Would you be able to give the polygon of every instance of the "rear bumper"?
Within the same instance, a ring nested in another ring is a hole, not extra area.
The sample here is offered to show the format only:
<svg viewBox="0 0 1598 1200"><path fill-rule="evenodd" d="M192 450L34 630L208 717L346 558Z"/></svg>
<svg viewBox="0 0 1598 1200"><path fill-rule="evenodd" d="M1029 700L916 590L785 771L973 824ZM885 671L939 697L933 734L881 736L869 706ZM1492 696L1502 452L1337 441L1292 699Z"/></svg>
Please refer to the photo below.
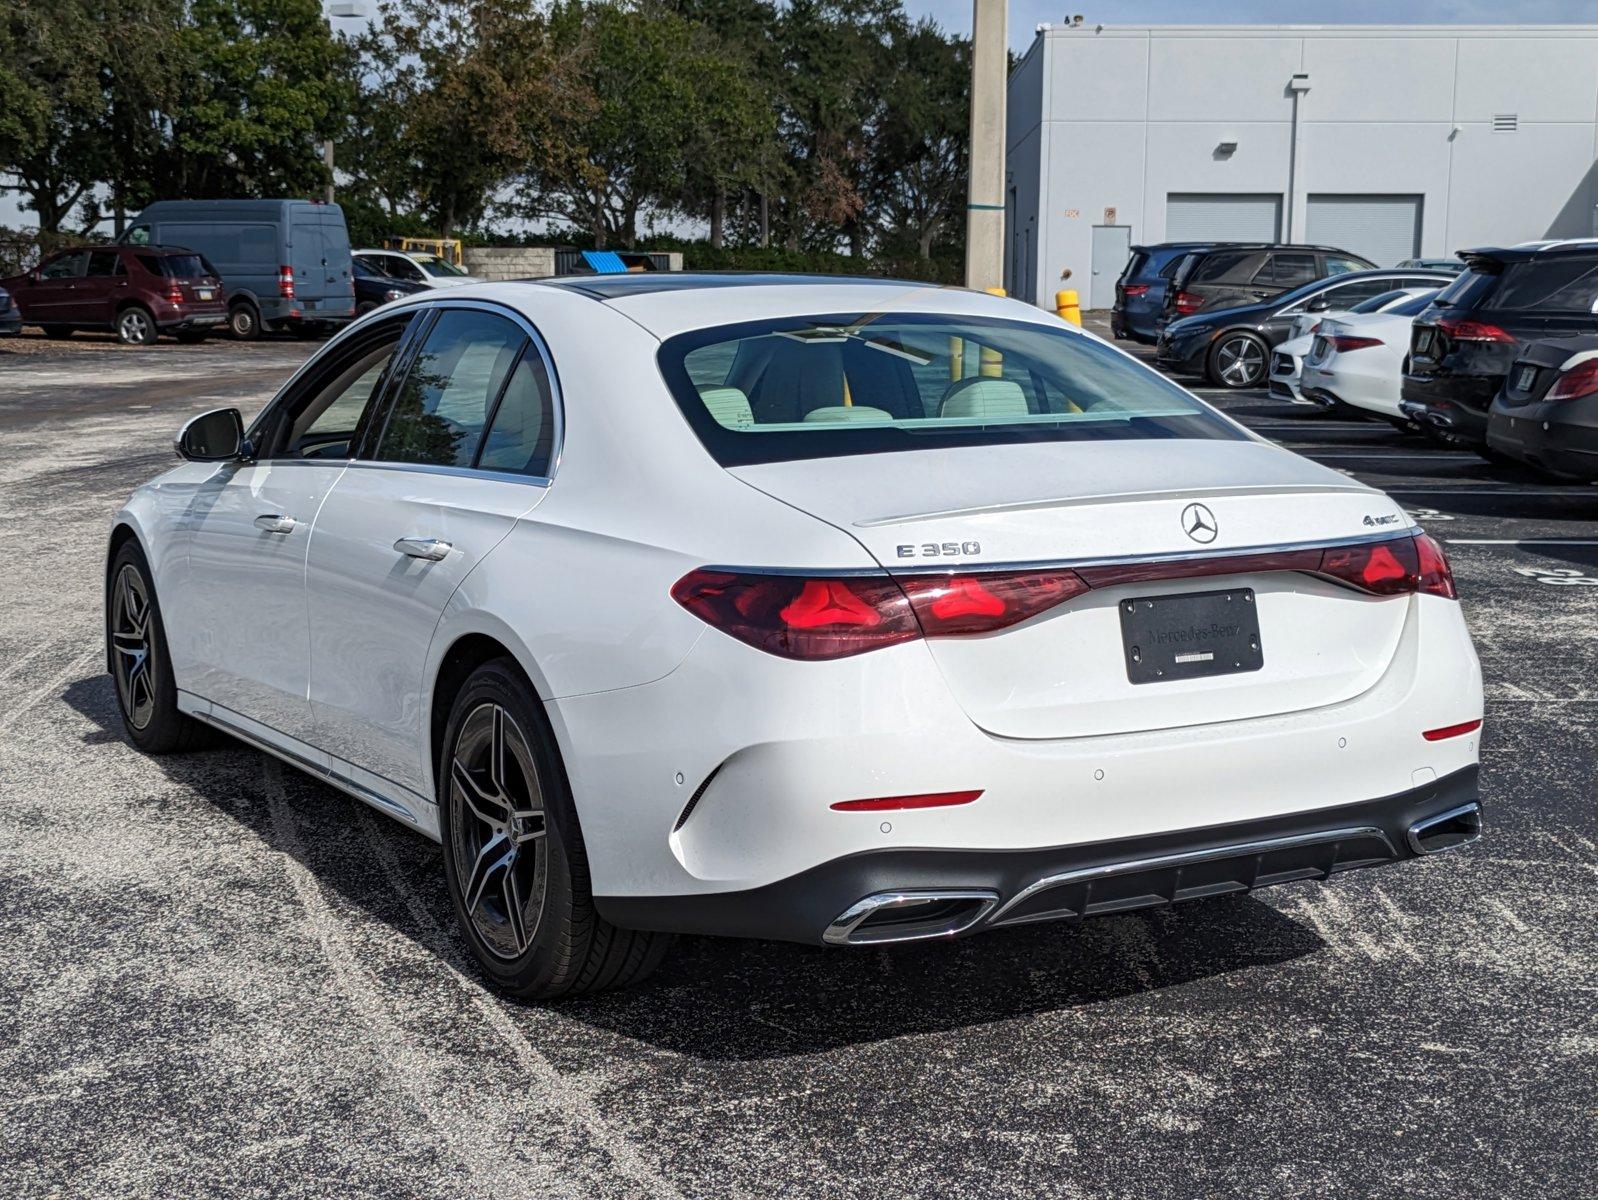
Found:
<svg viewBox="0 0 1598 1200"><path fill-rule="evenodd" d="M1513 407L1494 404L1486 434L1488 446L1520 461L1527 462L1553 472L1587 480L1598 480L1598 397L1550 402Z"/></svg>
<svg viewBox="0 0 1598 1200"><path fill-rule="evenodd" d="M164 332L199 330L205 329L220 330L227 324L227 313L224 311L215 313L200 313L184 315L174 319L159 322L160 329Z"/></svg>
<svg viewBox="0 0 1598 1200"><path fill-rule="evenodd" d="M1410 375L1405 376L1402 384L1400 414L1423 426L1433 428L1467 441L1482 442L1486 437L1487 412L1503 381L1502 377L1454 374L1439 376Z"/></svg>
<svg viewBox="0 0 1598 1200"><path fill-rule="evenodd" d="M1404 792L1350 804L1247 821L1090 844L1018 851L901 849L866 852L826 863L761 888L701 896L596 897L605 919L624 927L799 941L866 944L949 936L1047 920L1078 920L1306 879L1324 879L1346 870L1397 863L1474 839L1480 816L1477 767L1473 765Z"/></svg>

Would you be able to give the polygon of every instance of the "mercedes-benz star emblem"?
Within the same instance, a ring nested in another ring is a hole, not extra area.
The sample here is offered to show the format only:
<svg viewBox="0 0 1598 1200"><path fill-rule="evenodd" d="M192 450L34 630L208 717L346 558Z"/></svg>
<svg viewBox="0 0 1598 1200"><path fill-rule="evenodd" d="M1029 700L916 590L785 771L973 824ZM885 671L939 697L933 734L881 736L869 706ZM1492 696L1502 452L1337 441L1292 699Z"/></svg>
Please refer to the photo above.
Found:
<svg viewBox="0 0 1598 1200"><path fill-rule="evenodd" d="M1218 535L1218 526L1212 512L1204 504L1194 503L1188 505L1183 511L1181 517L1182 528L1190 539L1201 544L1212 543Z"/></svg>

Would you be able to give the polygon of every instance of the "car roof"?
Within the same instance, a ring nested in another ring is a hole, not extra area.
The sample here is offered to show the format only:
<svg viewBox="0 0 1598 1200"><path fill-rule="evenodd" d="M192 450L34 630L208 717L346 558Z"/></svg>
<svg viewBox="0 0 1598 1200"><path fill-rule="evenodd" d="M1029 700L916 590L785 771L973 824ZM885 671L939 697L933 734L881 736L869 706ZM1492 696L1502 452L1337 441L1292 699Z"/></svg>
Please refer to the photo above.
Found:
<svg viewBox="0 0 1598 1200"><path fill-rule="evenodd" d="M1459 256L1468 264L1481 260L1503 263L1529 261L1535 258L1567 256L1582 256L1598 254L1598 239L1566 239L1554 241L1539 241L1520 243L1506 247L1485 246L1460 251Z"/></svg>
<svg viewBox="0 0 1598 1200"><path fill-rule="evenodd" d="M1206 243L1198 252L1202 253L1204 249L1213 251L1239 249L1252 250L1306 251L1341 254L1359 258L1364 257L1338 247L1316 244L1256 242L1229 242L1227 243Z"/></svg>
<svg viewBox="0 0 1598 1200"><path fill-rule="evenodd" d="M527 300L529 288L561 294L576 302L603 304L663 340L679 333L760 319L799 316L857 314L889 311L978 316L1023 321L1081 333L1051 313L1027 303L956 286L872 277L728 272L649 272L614 276L583 275L498 283L471 284L449 289L449 299L480 297L513 305Z"/></svg>

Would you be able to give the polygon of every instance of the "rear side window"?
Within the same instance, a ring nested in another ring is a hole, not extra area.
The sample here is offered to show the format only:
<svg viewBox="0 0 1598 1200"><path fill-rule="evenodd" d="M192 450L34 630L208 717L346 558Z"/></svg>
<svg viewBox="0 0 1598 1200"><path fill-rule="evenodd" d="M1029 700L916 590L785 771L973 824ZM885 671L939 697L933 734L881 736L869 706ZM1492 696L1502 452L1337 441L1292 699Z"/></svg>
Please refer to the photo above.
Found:
<svg viewBox="0 0 1598 1200"><path fill-rule="evenodd" d="M1314 254L1286 253L1275 253L1270 257L1269 281L1279 288L1295 288L1314 281L1320 276Z"/></svg>
<svg viewBox="0 0 1598 1200"><path fill-rule="evenodd" d="M481 469L545 477L549 476L553 442L553 404L549 378L542 357L534 346L527 344L513 369L493 415L476 464Z"/></svg>
<svg viewBox="0 0 1598 1200"><path fill-rule="evenodd" d="M1139 250L1133 250L1119 279L1123 282L1136 279L1149 259L1147 252Z"/></svg>
<svg viewBox="0 0 1598 1200"><path fill-rule="evenodd" d="M1245 283L1251 281L1262 264L1264 256L1256 252L1214 252L1201 260L1192 272L1189 281L1196 284L1211 283Z"/></svg>
<svg viewBox="0 0 1598 1200"><path fill-rule="evenodd" d="M1496 287L1499 277L1497 272L1473 268L1464 271L1443 287L1436 297L1436 303L1449 307L1466 308L1474 307Z"/></svg>
<svg viewBox="0 0 1598 1200"><path fill-rule="evenodd" d="M527 338L513 322L490 313L464 309L445 309L428 332L396 394L375 458L379 461L465 467L473 464L494 406L517 361Z"/></svg>
<svg viewBox="0 0 1598 1200"><path fill-rule="evenodd" d="M713 456L726 466L842 455L1046 441L1084 441L1141 438L1237 438L1245 436L1165 378L1089 338L1041 324L913 313L875 313L768 319L680 335L665 342L657 358L680 409Z"/></svg>
<svg viewBox="0 0 1598 1200"><path fill-rule="evenodd" d="M1498 288L1481 306L1489 310L1540 310L1589 313L1598 311L1598 258L1582 256L1541 259L1507 264Z"/></svg>
<svg viewBox="0 0 1598 1200"><path fill-rule="evenodd" d="M120 254L114 250L96 250L90 252L86 273L90 277L109 277L124 273Z"/></svg>
<svg viewBox="0 0 1598 1200"><path fill-rule="evenodd" d="M1370 269L1372 265L1359 260L1336 255L1327 255L1325 259L1325 269L1327 275L1334 275Z"/></svg>

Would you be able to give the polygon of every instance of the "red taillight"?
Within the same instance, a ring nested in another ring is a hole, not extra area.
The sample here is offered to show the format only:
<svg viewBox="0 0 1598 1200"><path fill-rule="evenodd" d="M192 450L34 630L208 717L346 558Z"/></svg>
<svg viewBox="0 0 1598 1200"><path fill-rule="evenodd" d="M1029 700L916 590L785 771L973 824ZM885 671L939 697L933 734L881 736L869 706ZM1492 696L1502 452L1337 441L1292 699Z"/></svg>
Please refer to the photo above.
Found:
<svg viewBox="0 0 1598 1200"><path fill-rule="evenodd" d="M899 580L927 637L970 635L991 632L1014 625L1088 591L1088 585L1071 570L1058 570L938 576L909 576Z"/></svg>
<svg viewBox="0 0 1598 1200"><path fill-rule="evenodd" d="M1587 360L1561 375L1555 382L1546 395L1546 400L1569 400L1588 396L1598 393L1598 360Z"/></svg>
<svg viewBox="0 0 1598 1200"><path fill-rule="evenodd" d="M1176 296L1174 302L1177 313L1185 316L1193 314L1201 308L1204 302L1202 297L1181 290Z"/></svg>
<svg viewBox="0 0 1598 1200"><path fill-rule="evenodd" d="M1484 720L1478 719L1422 732L1423 739L1430 741L1438 741L1468 734L1481 728Z"/></svg>
<svg viewBox="0 0 1598 1200"><path fill-rule="evenodd" d="M175 305L183 303L184 297L180 284L175 280L169 280L166 286L165 299L170 303Z"/></svg>
<svg viewBox="0 0 1598 1200"><path fill-rule="evenodd" d="M1331 346L1339 353L1343 353L1384 344L1377 338L1348 335L1334 335L1327 338Z"/></svg>
<svg viewBox="0 0 1598 1200"><path fill-rule="evenodd" d="M1457 599L1457 591L1451 569L1441 545L1429 535L1423 533L1416 536L1415 543L1419 559L1419 591L1424 594L1436 595L1448 599Z"/></svg>
<svg viewBox="0 0 1598 1200"><path fill-rule="evenodd" d="M281 299L295 299L295 287L292 266L282 265L279 270L278 279L278 288Z"/></svg>
<svg viewBox="0 0 1598 1200"><path fill-rule="evenodd" d="M981 789L974 790L850 800L833 803L830 807L837 811L885 811L957 806L973 802L983 794Z"/></svg>
<svg viewBox="0 0 1598 1200"><path fill-rule="evenodd" d="M752 646L783 658L825 660L845 657L920 638L968 636L996 632L1033 617L1094 589L1148 582L1270 572L1299 572L1327 577L1372 595L1385 596L1418 592L1456 599L1454 581L1441 547L1426 534L1333 548L1269 552L1061 569L893 577L878 575L805 577L699 569L688 573L671 588L671 597L701 620Z"/></svg>
<svg viewBox="0 0 1598 1200"><path fill-rule="evenodd" d="M1514 343L1516 339L1506 331L1492 324L1471 319L1454 317L1441 317L1436 323L1437 327L1445 332L1455 342L1483 342Z"/></svg>
<svg viewBox="0 0 1598 1200"><path fill-rule="evenodd" d="M1124 285L1122 289L1124 296L1129 297L1140 297L1146 294L1150 289L1150 285Z"/></svg>
<svg viewBox="0 0 1598 1200"><path fill-rule="evenodd" d="M1000 572L980 575L911 576L896 580L885 576L804 577L697 570L683 577L672 589L672 597L699 618L746 643L779 656L810 660L842 658L921 637L960 636L991 632L1014 625L1088 590L1087 585L1071 571Z"/></svg>

